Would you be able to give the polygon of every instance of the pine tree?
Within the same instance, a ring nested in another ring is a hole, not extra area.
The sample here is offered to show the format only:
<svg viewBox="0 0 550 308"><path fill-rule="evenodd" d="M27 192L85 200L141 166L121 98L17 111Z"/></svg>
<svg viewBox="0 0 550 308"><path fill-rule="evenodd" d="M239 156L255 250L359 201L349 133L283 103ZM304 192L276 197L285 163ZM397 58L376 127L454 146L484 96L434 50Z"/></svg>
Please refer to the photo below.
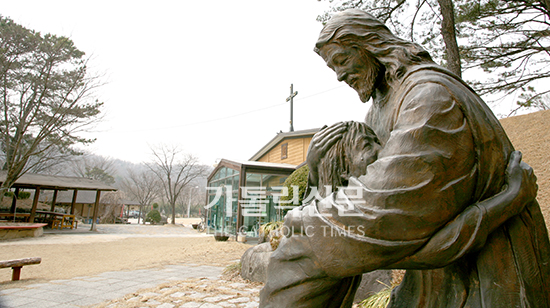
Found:
<svg viewBox="0 0 550 308"><path fill-rule="evenodd" d="M478 74L482 79L467 80L478 93L496 101L499 97L510 97L516 93L518 107L512 113L521 108L534 107L541 110L544 105L542 97L550 91L547 79L550 75L550 9L550 0L537 1L529 0L510 1L488 0L417 0L329 0L332 4L329 11L318 17L319 21L326 22L332 13L349 8L359 8L371 13L385 23L396 35L423 45L432 55L434 59L459 76L461 72L473 69L481 69L488 74Z"/></svg>
<svg viewBox="0 0 550 308"><path fill-rule="evenodd" d="M65 37L48 34L44 35L20 26L8 18L0 16L0 103L0 141L1 167L7 173L0 189L5 191L22 175L36 167L63 157L77 153L72 146L76 144L88 144L95 140L80 137L78 133L98 119L102 103L89 102L91 91L99 85L98 78L89 74L87 68L85 54L76 48L71 40Z"/></svg>

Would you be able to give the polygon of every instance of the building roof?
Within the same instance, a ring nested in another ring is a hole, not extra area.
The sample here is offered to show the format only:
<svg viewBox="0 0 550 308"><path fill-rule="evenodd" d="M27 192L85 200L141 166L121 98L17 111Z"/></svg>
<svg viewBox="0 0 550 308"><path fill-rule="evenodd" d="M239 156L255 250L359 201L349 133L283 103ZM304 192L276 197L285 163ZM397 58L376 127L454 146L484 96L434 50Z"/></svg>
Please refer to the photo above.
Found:
<svg viewBox="0 0 550 308"><path fill-rule="evenodd" d="M229 167L235 169L240 169L244 167L249 171L270 172L284 171L283 172L289 171L293 171L297 168L295 165L280 163L261 162L255 161L239 161L224 159L222 159L217 165L208 177L208 182L217 173L220 168L225 167Z"/></svg>
<svg viewBox="0 0 550 308"><path fill-rule="evenodd" d="M260 162L258 161L240 161L232 160L231 162L241 165L243 165L251 167L263 167L274 168L291 169L295 169L296 167L295 165L283 163ZM227 159L223 159L221 160L225 160Z"/></svg>
<svg viewBox="0 0 550 308"><path fill-rule="evenodd" d="M94 204L96 197L96 191L78 191L77 196L75 203L78 204ZM73 191L60 191L57 196L56 200L56 204L71 204L73 196ZM104 198L109 195L108 194L102 194L100 202L102 204L110 204L114 202L117 204L132 205L140 205L139 202L128 200L117 200L115 201L110 198ZM46 203L51 202L53 198L53 192L44 192L46 193L41 193L39 198L41 202Z"/></svg>
<svg viewBox="0 0 550 308"><path fill-rule="evenodd" d="M291 132L282 132L278 134L255 154L248 160L252 161L256 161L260 158L267 153L281 141L285 139L295 138L299 137L312 136L320 130L320 128L313 128L315 129L310 129Z"/></svg>
<svg viewBox="0 0 550 308"><path fill-rule="evenodd" d="M57 176L27 173L26 173L17 180L12 187L17 188L21 188L34 189L38 187L42 189L61 190L67 190L71 189L86 190L117 191L117 189L101 182L87 178L77 177ZM0 183L2 183L6 180L7 171L0 171Z"/></svg>

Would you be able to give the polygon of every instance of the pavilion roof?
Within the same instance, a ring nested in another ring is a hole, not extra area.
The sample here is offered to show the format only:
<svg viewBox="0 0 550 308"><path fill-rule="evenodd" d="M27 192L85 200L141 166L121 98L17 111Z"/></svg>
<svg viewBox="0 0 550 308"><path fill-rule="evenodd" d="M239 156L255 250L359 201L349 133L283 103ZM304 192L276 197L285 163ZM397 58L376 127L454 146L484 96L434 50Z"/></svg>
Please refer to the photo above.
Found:
<svg viewBox="0 0 550 308"><path fill-rule="evenodd" d="M72 189L85 190L116 191L117 189L111 186L98 181L87 178L77 177L58 176L38 174L26 173L17 180L12 187L17 188L36 189L34 188L57 190L68 190ZM5 181L7 172L2 170L0 173L0 184Z"/></svg>

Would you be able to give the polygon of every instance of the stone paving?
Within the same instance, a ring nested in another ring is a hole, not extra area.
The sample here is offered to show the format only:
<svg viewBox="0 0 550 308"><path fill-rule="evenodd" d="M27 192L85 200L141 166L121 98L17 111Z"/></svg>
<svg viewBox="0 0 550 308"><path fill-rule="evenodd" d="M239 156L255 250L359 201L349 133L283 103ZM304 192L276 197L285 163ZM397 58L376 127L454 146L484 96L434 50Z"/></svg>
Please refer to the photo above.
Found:
<svg viewBox="0 0 550 308"><path fill-rule="evenodd" d="M223 268L211 266L201 266L189 264L178 264L156 268L125 271L112 271L93 276L79 277L63 280L54 280L44 283L26 285L8 288L0 284L0 308L42 308L53 307L66 308L89 307L122 307L190 308L243 307L258 307L259 284L238 282L223 279L221 275ZM89 232L90 225L80 224L77 230L47 230L45 237L25 239L25 241L0 243L0 250L2 245L76 243L114 240L130 237L208 237L203 233L198 233L190 227L173 226L115 225L98 225L98 232Z"/></svg>
<svg viewBox="0 0 550 308"><path fill-rule="evenodd" d="M252 308L258 307L259 298L260 284L254 284L243 282L224 280L226 279L195 278L168 284L163 284L151 289L143 289L118 299L100 304L93 308L131 308L146 307L169 308L216 308L235 307Z"/></svg>
<svg viewBox="0 0 550 308"><path fill-rule="evenodd" d="M170 265L160 268L125 271L107 272L94 276L80 277L64 280L56 280L46 283L26 285L22 287L0 290L0 308L39 308L53 307L66 308L89 307L145 307L168 308L196 308L239 307L258 307L259 285L220 279L220 275L223 269L219 267L187 265Z"/></svg>

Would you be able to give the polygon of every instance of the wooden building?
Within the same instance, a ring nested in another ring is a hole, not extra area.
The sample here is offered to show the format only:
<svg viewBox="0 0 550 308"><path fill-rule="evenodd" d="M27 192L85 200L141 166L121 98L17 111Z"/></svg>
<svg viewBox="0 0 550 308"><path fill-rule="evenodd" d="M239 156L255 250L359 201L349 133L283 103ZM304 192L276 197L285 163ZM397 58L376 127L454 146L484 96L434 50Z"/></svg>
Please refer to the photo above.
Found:
<svg viewBox="0 0 550 308"><path fill-rule="evenodd" d="M61 207L67 212L71 212L78 217L85 223L92 223L92 216L95 211L95 202L96 196L94 191L80 191L77 195L75 200L73 197L73 192L69 191L59 191L56 199L55 206L57 208ZM102 194L98 204L99 206L97 214L99 218L107 212L110 212L116 214L115 222L123 220L125 214L128 214L128 211L139 210L139 203L137 202L120 198L120 194L114 191ZM40 201L46 203L52 203L53 196L47 192L40 195Z"/></svg>
<svg viewBox="0 0 550 308"><path fill-rule="evenodd" d="M71 201L70 214L74 216L77 196L79 191L92 191L94 198L94 209L92 214L93 220L91 226L91 231L96 231L96 220L98 216L98 212L102 191L116 191L117 189L101 182L86 178L77 177L55 176L38 174L26 173L16 180L12 186L15 190L14 195L17 196L20 189L27 189L34 190L32 207L28 217L28 222L34 222L37 211L37 207L41 192L48 190L53 191L53 195L51 203L51 215L55 214L54 209L57 202L57 196L60 191L71 191ZM16 208L17 208L16 198L13 198L13 202L8 214L17 216ZM0 183L4 182L6 177L6 171L0 171Z"/></svg>
<svg viewBox="0 0 550 308"><path fill-rule="evenodd" d="M277 163L283 163L295 165L299 165L306 161L307 151L313 136L320 129L310 129L308 130L304 130L284 133L280 133L269 142L250 158L250 161Z"/></svg>
<svg viewBox="0 0 550 308"><path fill-rule="evenodd" d="M211 231L229 233L234 235L238 232L245 233L249 236L258 236L258 229L260 224L283 219L277 199L282 193L282 186L287 177L300 165L305 162L309 145L313 136L319 129L305 130L278 134L247 161L237 161L222 159L217 165L208 178L207 197L208 202L206 215Z"/></svg>

